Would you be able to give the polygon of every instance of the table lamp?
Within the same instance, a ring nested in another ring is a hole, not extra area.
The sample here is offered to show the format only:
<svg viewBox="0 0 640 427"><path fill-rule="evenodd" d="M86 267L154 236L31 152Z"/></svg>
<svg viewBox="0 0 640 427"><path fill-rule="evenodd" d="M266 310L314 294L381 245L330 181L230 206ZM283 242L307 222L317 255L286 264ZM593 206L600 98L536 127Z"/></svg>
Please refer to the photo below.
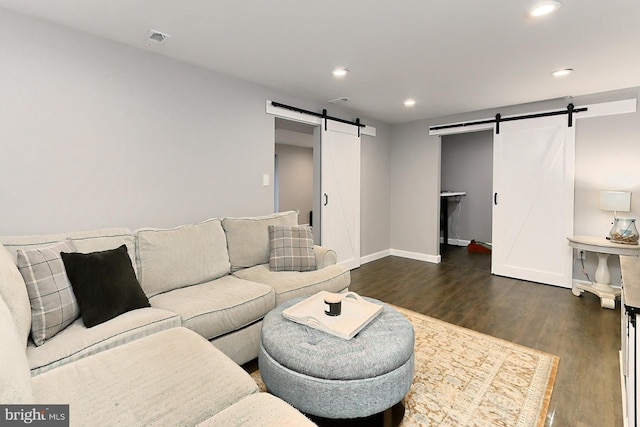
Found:
<svg viewBox="0 0 640 427"><path fill-rule="evenodd" d="M620 218L616 215L618 211L627 212L631 211L630 207L631 193L619 191L602 191L600 194L600 209L608 211L613 211L613 226L609 233L608 239L615 243L630 244L638 244L638 233L635 224L635 219L631 218Z"/></svg>
<svg viewBox="0 0 640 427"><path fill-rule="evenodd" d="M613 191L600 191L600 209L607 211L614 211L614 219L617 211L626 212L630 211L631 192Z"/></svg>

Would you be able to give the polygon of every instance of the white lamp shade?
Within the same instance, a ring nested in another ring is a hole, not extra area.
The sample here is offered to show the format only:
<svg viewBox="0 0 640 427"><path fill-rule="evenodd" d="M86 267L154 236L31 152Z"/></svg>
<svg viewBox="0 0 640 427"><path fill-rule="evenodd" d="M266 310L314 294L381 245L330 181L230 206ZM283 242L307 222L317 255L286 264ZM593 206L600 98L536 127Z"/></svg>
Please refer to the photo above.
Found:
<svg viewBox="0 0 640 427"><path fill-rule="evenodd" d="M600 194L600 209L607 211L619 211L626 212L630 211L631 192L611 191L602 191Z"/></svg>

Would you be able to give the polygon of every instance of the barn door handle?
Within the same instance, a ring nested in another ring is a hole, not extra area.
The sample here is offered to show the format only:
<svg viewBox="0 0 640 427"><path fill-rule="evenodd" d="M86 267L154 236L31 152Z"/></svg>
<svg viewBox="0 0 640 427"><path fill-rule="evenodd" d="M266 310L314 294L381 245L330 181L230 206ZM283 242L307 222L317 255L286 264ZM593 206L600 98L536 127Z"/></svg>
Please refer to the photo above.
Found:
<svg viewBox="0 0 640 427"><path fill-rule="evenodd" d="M494 205L497 205L498 204L497 200L498 194L496 193L498 192L494 193Z"/></svg>
<svg viewBox="0 0 640 427"><path fill-rule="evenodd" d="M328 204L328 202L329 198L327 193L324 193L324 199L325 197L324 206L327 206Z"/></svg>

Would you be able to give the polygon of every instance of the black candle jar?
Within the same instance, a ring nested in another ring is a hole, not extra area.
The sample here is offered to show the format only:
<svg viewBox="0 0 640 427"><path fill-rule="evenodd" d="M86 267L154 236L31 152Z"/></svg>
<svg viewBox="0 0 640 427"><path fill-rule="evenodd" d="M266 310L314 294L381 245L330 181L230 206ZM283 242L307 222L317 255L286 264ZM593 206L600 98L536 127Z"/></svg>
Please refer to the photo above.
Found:
<svg viewBox="0 0 640 427"><path fill-rule="evenodd" d="M338 316L341 314L342 296L341 294L327 294L324 299L325 305L325 314L329 316Z"/></svg>

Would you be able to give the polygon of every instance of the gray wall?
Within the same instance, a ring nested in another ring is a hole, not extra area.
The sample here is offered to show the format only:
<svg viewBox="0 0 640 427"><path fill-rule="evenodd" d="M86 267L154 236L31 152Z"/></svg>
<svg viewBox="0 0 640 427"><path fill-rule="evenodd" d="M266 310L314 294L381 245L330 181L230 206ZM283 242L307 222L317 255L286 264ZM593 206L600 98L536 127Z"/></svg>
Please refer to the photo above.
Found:
<svg viewBox="0 0 640 427"><path fill-rule="evenodd" d="M459 203L449 201L449 239L456 239L466 241L474 240L484 242L492 242L492 204L493 182L493 133L489 131L483 131L445 136L441 137L441 188L445 190L466 191L466 195L459 198Z"/></svg>
<svg viewBox="0 0 640 427"><path fill-rule="evenodd" d="M364 134L361 138L361 253L364 258L363 262L388 255L391 246L390 227L390 217L393 206L391 202L391 191L390 174L391 168L390 145L387 141L391 141L390 126L381 126L376 127L377 133L375 138ZM375 126L375 122L370 122Z"/></svg>
<svg viewBox="0 0 640 427"><path fill-rule="evenodd" d="M439 210L440 176L440 138L428 135L429 121L416 121L392 126L391 165L391 249L399 255L435 262L439 262Z"/></svg>
<svg viewBox="0 0 640 427"><path fill-rule="evenodd" d="M282 144L275 144L278 168L277 174L278 184L278 202L280 211L286 211L290 210L299 211L299 224L309 224L309 213L312 209L313 193L313 148L308 148Z"/></svg>
<svg viewBox="0 0 640 427"><path fill-rule="evenodd" d="M3 175L0 197L4 205L0 234L52 232L113 226L173 226L214 216L266 214L273 211L273 187L262 187L262 174L272 174L274 119L265 113L265 101L272 93L266 89L213 73L150 53L0 10L0 26L4 29L0 42L0 61L3 65L3 77L0 81L0 139L2 146L0 170Z"/></svg>
<svg viewBox="0 0 640 427"><path fill-rule="evenodd" d="M273 212L274 187L262 185L263 174L274 176L274 117L265 113L265 101L271 99L315 111L328 108L331 115L353 120L354 114L331 105L324 105L137 49L0 9L0 62L3 68L0 83L0 199L2 203L1 235L47 233L115 226L138 227L170 227L211 217L257 215ZM389 248L388 193L378 199L367 197L368 208L362 212L363 255ZM373 150L363 148L363 161L377 165L386 163L388 158L380 159L389 149L389 125L362 117L364 122L379 129ZM389 169L375 167L375 177L362 176L362 195L388 190Z"/></svg>

